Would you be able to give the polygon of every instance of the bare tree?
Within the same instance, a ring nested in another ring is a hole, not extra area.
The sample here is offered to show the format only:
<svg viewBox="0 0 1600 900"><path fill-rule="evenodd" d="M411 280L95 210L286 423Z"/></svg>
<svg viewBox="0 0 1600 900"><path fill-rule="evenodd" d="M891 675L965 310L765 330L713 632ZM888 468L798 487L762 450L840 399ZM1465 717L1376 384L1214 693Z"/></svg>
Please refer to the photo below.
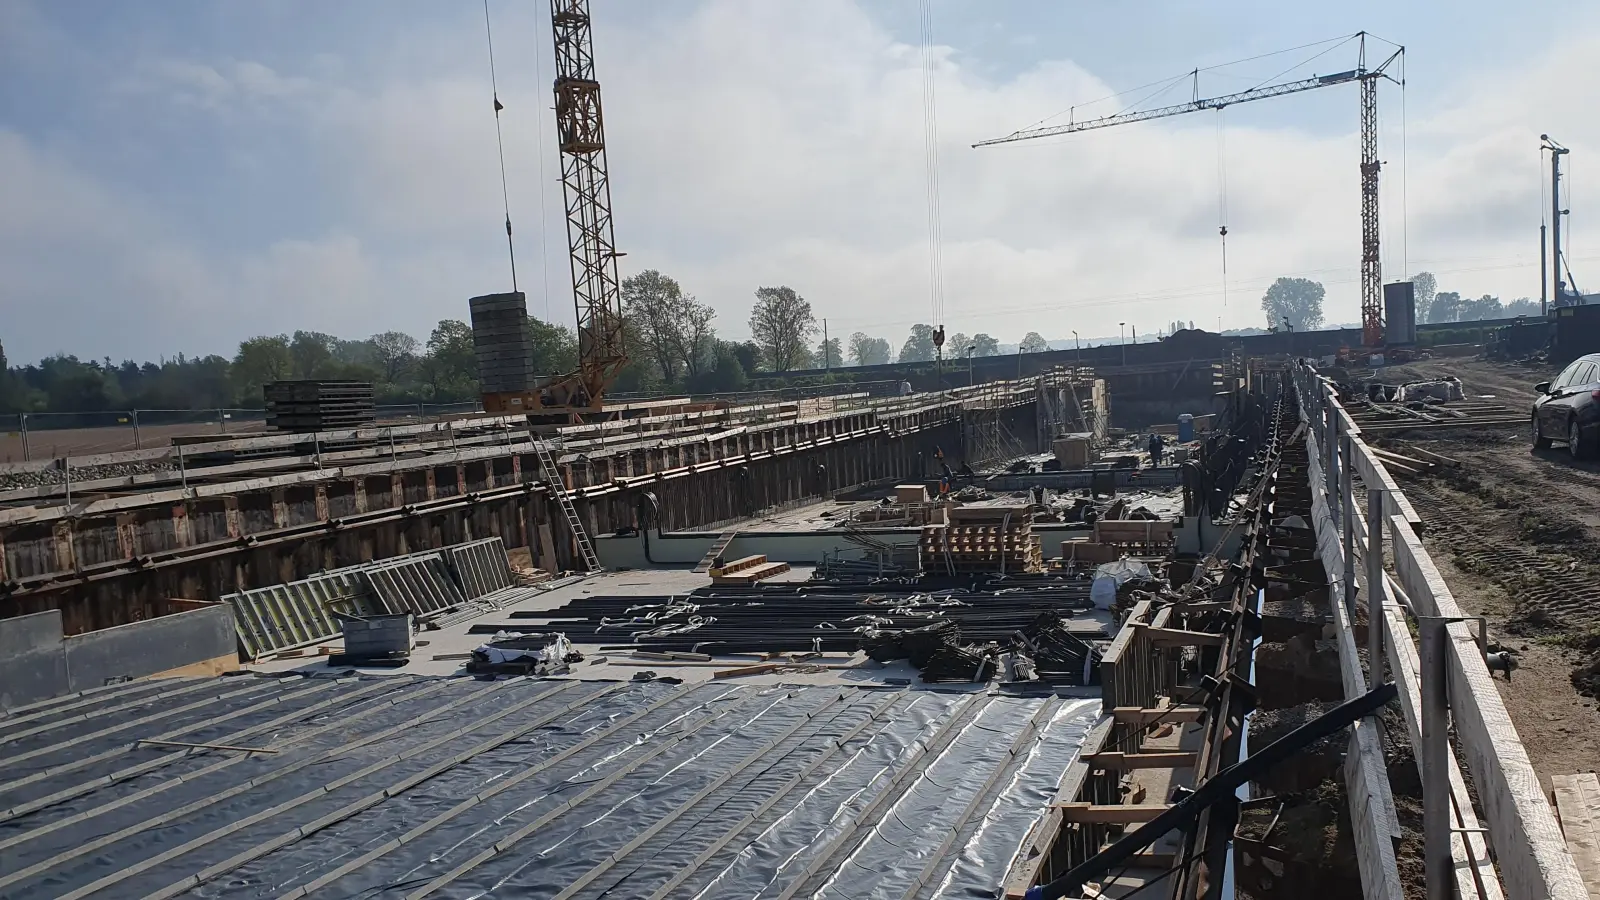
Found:
<svg viewBox="0 0 1600 900"><path fill-rule="evenodd" d="M413 337L402 332L390 331L373 335L370 340L377 357L377 361L384 371L386 381L394 382L407 365L416 358L420 343Z"/></svg>
<svg viewBox="0 0 1600 900"><path fill-rule="evenodd" d="M707 364L714 332L710 324L716 313L710 307L699 303L693 295L685 294L676 280L655 270L647 270L622 281L621 288L626 318L636 327L651 358L667 383L676 382L681 371L694 376Z"/></svg>
<svg viewBox="0 0 1600 900"><path fill-rule="evenodd" d="M808 347L809 339L818 330L810 304L794 290L786 286L758 288L755 293L756 301L751 313L749 324L753 338L762 348L774 372L787 372L808 361L810 354Z"/></svg>

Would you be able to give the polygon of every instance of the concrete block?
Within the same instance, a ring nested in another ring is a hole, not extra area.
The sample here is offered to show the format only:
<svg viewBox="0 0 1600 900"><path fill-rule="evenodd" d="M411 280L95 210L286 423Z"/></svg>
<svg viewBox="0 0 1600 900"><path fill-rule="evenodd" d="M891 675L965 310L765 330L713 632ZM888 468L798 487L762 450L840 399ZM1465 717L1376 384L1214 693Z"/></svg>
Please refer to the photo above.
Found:
<svg viewBox="0 0 1600 900"><path fill-rule="evenodd" d="M120 678L138 678L170 671L238 652L232 608L224 603L212 606L64 638L68 693L100 686Z"/></svg>
<svg viewBox="0 0 1600 900"><path fill-rule="evenodd" d="M0 708L10 708L36 702L69 693L66 663L62 645L62 620L60 609L0 620Z"/></svg>

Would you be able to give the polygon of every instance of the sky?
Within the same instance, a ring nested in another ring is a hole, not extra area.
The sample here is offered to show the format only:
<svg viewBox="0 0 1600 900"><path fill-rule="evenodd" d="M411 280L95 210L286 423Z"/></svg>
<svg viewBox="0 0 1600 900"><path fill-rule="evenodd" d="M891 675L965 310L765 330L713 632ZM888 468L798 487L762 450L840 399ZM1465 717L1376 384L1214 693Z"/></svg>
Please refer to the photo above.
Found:
<svg viewBox="0 0 1600 900"><path fill-rule="evenodd" d="M1566 0L1308 4L1158 0L1137 4L926 1L932 40L924 41L920 0L593 0L596 69L603 90L615 228L623 275L657 268L716 310L719 334L742 340L756 287L783 284L798 290L838 338L861 330L899 346L912 324L941 318L950 332L985 332L1011 343L1034 330L1053 340L1117 334L1122 324L1148 335L1179 319L1205 328L1263 326L1259 297L1276 276L1312 277L1327 286L1326 320L1357 322L1360 238L1356 86L1348 85L1159 121L982 149L969 145L1034 124L1190 100L1187 80L1156 96L1140 88L1201 67L1200 95L1231 93L1271 79L1354 69L1355 44L1316 43L1367 29L1373 63L1396 41L1408 49L1379 93L1385 280L1433 270L1443 291L1537 298L1542 186L1541 131L1568 145L1570 262L1580 285L1600 277L1600 228L1588 228L1589 152L1600 147L1600 123L1591 114L1600 77L1600 7ZM423 338L441 318L467 319L467 298L511 288L482 0L168 0L157 5L78 0L0 0L0 340L13 364L58 353L137 360L232 351L242 338L307 329L356 338L395 328ZM489 0L518 281L535 315L570 324L573 312L551 101L551 38L544 0ZM930 190L924 59L931 59L937 191ZM930 241L929 195L937 196L940 240ZM1225 279L1218 226L1228 225Z"/></svg>

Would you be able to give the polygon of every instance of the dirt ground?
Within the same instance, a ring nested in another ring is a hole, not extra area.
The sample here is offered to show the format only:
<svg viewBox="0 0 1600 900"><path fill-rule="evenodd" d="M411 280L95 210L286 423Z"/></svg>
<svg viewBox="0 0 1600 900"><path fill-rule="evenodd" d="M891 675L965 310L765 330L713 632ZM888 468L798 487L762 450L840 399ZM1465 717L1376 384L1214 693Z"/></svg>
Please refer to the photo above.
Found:
<svg viewBox="0 0 1600 900"><path fill-rule="evenodd" d="M190 424L142 426L136 448L135 434L131 427L115 427L31 430L28 436L28 455L34 460L127 451L139 448L150 449L169 445L173 437L223 434L215 422ZM15 431L0 431L0 463L24 461L22 434ZM267 433L259 421L229 425L226 433L232 437Z"/></svg>
<svg viewBox="0 0 1600 900"><path fill-rule="evenodd" d="M1525 425L1473 431L1416 432L1379 443L1403 455L1407 446L1419 447L1460 462L1459 468L1441 466L1418 477L1396 473L1426 527L1423 540L1463 609L1487 617L1490 642L1513 652L1520 663L1509 682L1497 675L1495 681L1546 791L1552 775L1600 770L1600 637L1600 462L1572 460L1563 444L1547 451L1533 451ZM1547 369L1474 359L1444 359L1384 370L1383 382L1452 374L1460 378L1468 398L1489 395L1519 412L1531 408L1534 384L1555 374Z"/></svg>

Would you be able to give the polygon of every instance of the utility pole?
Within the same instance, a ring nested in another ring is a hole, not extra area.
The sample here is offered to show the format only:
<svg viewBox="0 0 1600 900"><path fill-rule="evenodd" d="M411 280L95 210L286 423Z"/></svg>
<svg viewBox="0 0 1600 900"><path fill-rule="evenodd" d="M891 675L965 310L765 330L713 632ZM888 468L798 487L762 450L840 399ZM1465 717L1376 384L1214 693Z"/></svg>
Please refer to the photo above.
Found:
<svg viewBox="0 0 1600 900"><path fill-rule="evenodd" d="M1557 306L1562 305L1564 295L1562 274L1563 270L1561 240L1561 217L1567 212L1561 208L1560 193L1560 157L1570 152L1546 134L1542 134L1543 148L1551 152L1551 200L1552 206L1550 262L1553 270L1552 275L1553 300Z"/></svg>
<svg viewBox="0 0 1600 900"><path fill-rule="evenodd" d="M1540 230L1541 294L1541 315L1547 315L1548 309L1548 290L1549 286L1547 266L1547 259L1548 249L1547 242L1547 226L1541 223Z"/></svg>
<svg viewBox="0 0 1600 900"><path fill-rule="evenodd" d="M831 371L831 344L829 343L827 318L824 318L823 323L824 336L823 351L825 366L825 371Z"/></svg>

